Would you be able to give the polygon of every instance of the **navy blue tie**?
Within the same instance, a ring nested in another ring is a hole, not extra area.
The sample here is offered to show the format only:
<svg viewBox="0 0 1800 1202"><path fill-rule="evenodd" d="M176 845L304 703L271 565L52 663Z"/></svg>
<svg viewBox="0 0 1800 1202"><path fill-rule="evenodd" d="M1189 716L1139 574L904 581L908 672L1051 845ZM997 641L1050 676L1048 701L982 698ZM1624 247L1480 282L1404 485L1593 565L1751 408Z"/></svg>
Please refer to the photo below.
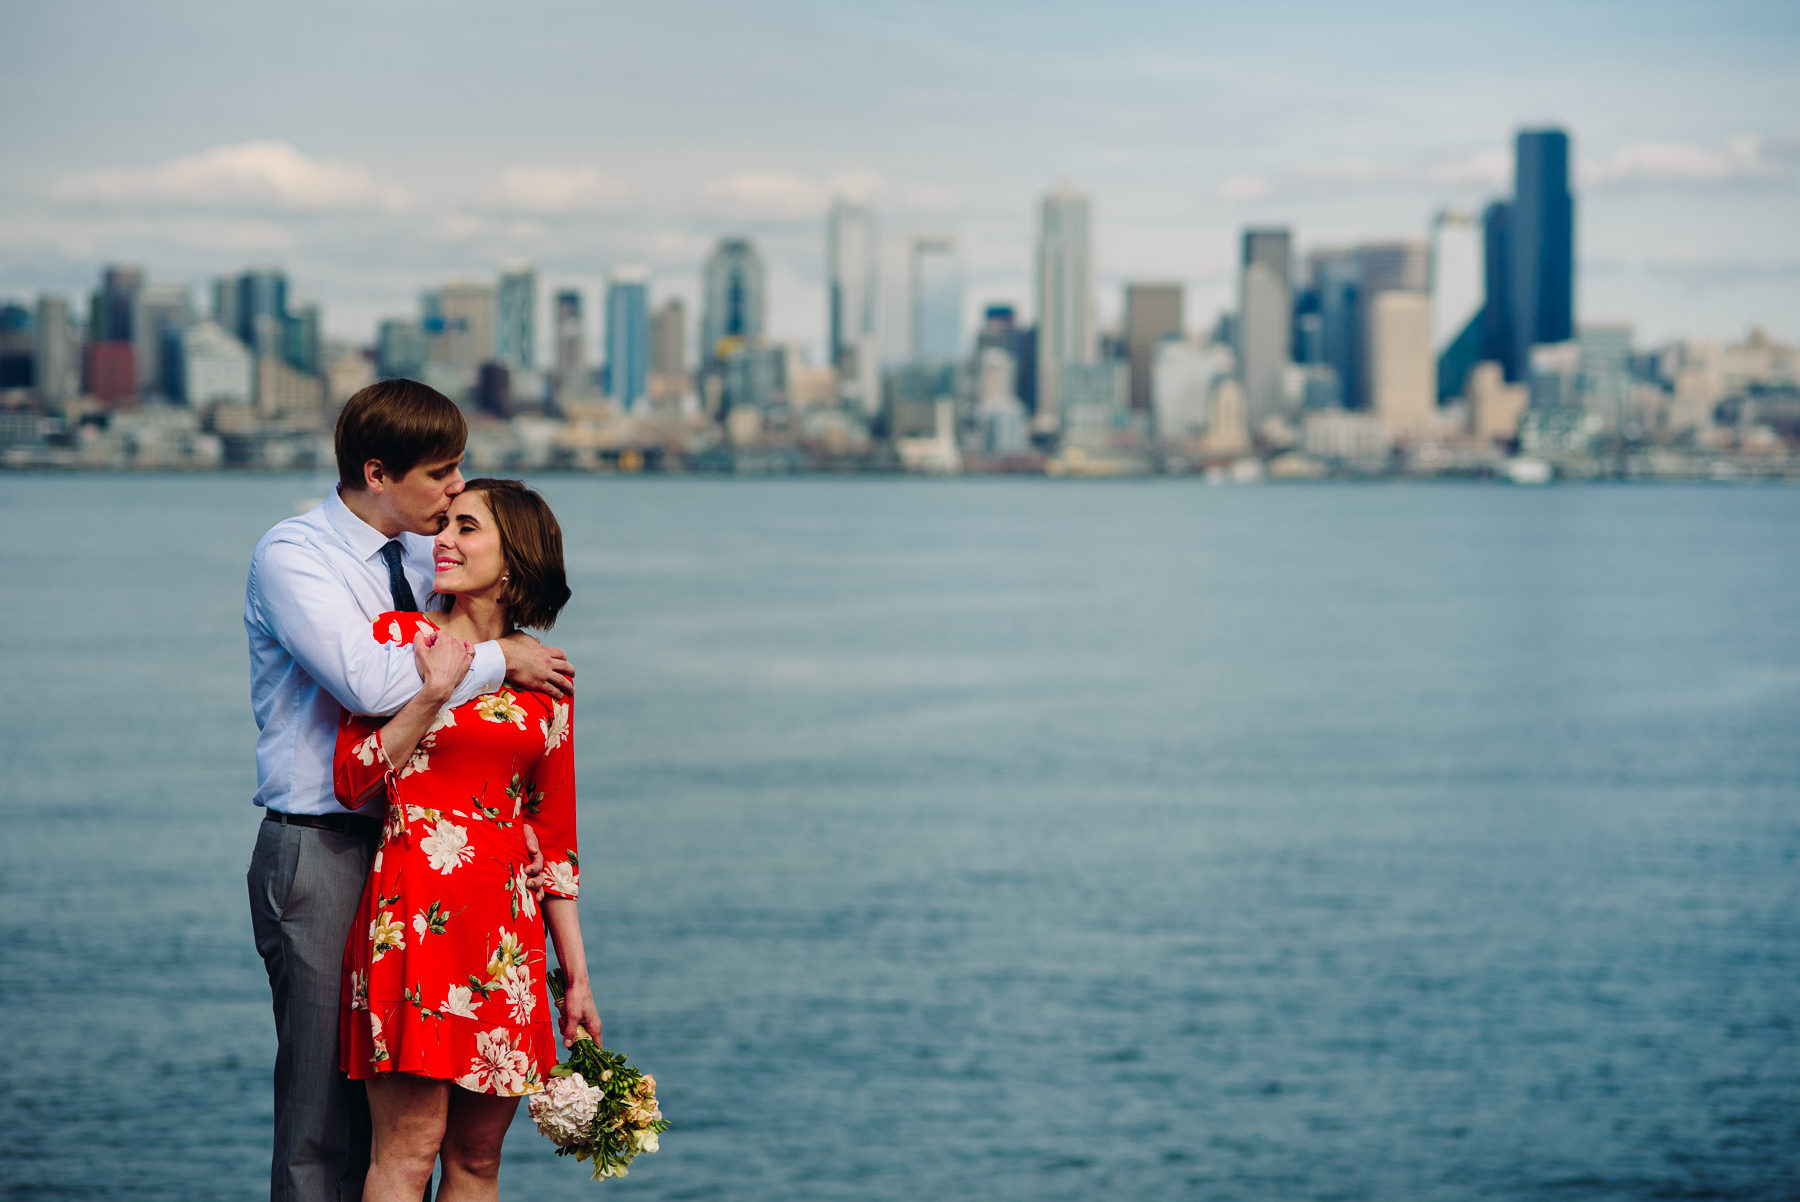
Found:
<svg viewBox="0 0 1800 1202"><path fill-rule="evenodd" d="M398 612L416 612L418 608L414 595L406 578L402 565L402 549L398 540L391 540L382 547L381 553L388 566L394 609Z"/></svg>

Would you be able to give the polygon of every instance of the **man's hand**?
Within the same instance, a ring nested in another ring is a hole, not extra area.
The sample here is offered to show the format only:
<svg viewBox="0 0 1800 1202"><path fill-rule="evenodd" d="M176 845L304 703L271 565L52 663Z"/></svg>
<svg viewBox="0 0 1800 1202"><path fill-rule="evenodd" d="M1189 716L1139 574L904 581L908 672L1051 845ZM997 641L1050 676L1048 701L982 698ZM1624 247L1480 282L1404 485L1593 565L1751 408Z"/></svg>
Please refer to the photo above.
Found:
<svg viewBox="0 0 1800 1202"><path fill-rule="evenodd" d="M561 649L545 646L530 636L522 633L516 633L499 640L505 659L506 669L505 680L516 688L545 693L554 697L572 697L574 670Z"/></svg>
<svg viewBox="0 0 1800 1202"><path fill-rule="evenodd" d="M540 904L543 900L546 871L546 862L541 850L538 838L529 823L524 823L523 828L524 839L529 858L526 868L526 884L532 895Z"/></svg>

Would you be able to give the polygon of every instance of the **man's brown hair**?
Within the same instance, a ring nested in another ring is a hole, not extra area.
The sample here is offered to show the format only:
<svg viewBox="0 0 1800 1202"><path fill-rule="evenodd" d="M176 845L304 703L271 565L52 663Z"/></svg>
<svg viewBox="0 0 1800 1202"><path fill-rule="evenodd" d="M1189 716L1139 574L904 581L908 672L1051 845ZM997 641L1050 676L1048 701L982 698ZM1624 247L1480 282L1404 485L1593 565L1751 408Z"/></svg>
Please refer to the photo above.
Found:
<svg viewBox="0 0 1800 1202"><path fill-rule="evenodd" d="M424 384L409 379L390 379L365 387L349 398L338 418L335 431L335 450L342 489L353 491L365 488L364 466L371 459L380 461L387 474L397 480L422 461L453 458L462 455L467 439L467 423L459 408L448 397Z"/></svg>
<svg viewBox="0 0 1800 1202"><path fill-rule="evenodd" d="M479 493L492 514L509 576L501 597L513 625L548 630L572 594L567 584L560 527L544 498L515 479L477 478L466 483L463 495Z"/></svg>

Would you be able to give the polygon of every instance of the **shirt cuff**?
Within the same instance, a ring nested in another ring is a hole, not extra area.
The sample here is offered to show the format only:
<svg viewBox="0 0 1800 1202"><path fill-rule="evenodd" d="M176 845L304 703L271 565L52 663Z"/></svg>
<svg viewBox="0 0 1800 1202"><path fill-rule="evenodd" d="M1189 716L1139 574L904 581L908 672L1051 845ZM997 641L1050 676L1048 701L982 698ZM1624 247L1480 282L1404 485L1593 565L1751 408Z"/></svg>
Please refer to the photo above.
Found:
<svg viewBox="0 0 1800 1202"><path fill-rule="evenodd" d="M497 641L487 641L476 645L473 660L464 683L474 684L473 696L480 696L494 691L504 684L506 669L504 652Z"/></svg>

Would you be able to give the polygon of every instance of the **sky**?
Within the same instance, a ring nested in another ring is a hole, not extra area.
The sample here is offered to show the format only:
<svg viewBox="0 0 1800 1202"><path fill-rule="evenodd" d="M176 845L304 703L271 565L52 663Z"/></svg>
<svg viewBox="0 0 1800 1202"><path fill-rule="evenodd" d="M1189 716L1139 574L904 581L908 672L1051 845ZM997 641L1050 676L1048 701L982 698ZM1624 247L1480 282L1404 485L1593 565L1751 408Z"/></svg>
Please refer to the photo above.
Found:
<svg viewBox="0 0 1800 1202"><path fill-rule="evenodd" d="M1014 302L1028 315L1038 198L1064 180L1092 197L1099 315L1116 322L1126 280L1181 281L1196 330L1235 304L1237 237L1246 225L1290 225L1301 251L1373 238L1426 237L1433 212L1476 208L1511 191L1511 142L1518 128L1560 125L1573 137L1577 189L1578 317L1634 322L1641 345L1673 337L1735 338L1753 325L1800 342L1800 5L1788 2L1423 4L968 3L559 3L500 6L402 1L282 6L97 2L0 6L4 172L0 174L0 298L89 291L105 262L142 263L151 279L194 285L253 264L285 267L292 294L322 303L328 335L367 342L379 318L415 314L420 289L530 262L543 288L583 287L595 345L599 291L610 268L647 263L654 296L697 300L700 263L720 235L750 235L768 262L770 333L819 348L825 332L824 213L834 192L869 200L882 233L884 339L904 345L904 243L918 233L953 236L965 271L967 307Z"/></svg>

